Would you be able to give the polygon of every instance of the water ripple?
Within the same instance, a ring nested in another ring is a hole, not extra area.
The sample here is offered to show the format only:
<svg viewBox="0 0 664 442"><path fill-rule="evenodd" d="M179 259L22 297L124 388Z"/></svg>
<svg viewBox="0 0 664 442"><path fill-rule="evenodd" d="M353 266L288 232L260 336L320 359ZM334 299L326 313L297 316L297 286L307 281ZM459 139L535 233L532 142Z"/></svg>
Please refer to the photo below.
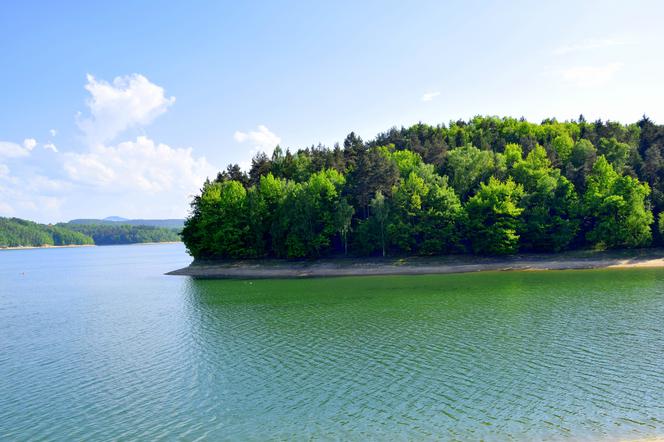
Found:
<svg viewBox="0 0 664 442"><path fill-rule="evenodd" d="M182 249L145 247L141 249L97 249L81 252L57 252L60 265L51 268L40 265L29 271L30 281L14 276L41 255L18 255L23 261L0 262L0 434L1 440L346 440L620 440L664 435L664 271L658 270L510 273L287 281L203 281L157 276L174 267ZM80 273L76 279L56 277L65 270Z"/></svg>

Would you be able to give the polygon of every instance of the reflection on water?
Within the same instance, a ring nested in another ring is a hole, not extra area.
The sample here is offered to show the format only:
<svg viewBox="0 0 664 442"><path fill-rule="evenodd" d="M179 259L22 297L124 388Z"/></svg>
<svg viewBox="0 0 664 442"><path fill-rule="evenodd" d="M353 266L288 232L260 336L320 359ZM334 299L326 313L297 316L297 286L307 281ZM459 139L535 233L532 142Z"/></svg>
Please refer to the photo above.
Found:
<svg viewBox="0 0 664 442"><path fill-rule="evenodd" d="M116 248L69 249L0 254L0 439L212 439L383 439L534 440L639 438L664 434L664 270L511 273L270 281L210 281L162 276L164 272L187 264L181 244Z"/></svg>

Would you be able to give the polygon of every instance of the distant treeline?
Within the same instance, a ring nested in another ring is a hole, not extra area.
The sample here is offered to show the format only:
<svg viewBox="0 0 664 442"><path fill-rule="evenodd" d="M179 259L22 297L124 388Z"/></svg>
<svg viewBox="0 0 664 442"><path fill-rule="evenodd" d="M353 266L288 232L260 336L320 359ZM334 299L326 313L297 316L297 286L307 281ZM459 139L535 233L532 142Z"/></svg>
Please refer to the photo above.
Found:
<svg viewBox="0 0 664 442"><path fill-rule="evenodd" d="M0 247L29 247L75 245L105 245L176 241L180 240L179 231L175 229L147 226L124 225L119 223L98 225L92 224L76 224L62 223L54 225L46 225L16 218L0 218Z"/></svg>
<svg viewBox="0 0 664 442"><path fill-rule="evenodd" d="M94 244L93 239L87 235L66 228L58 225L49 225L39 224L29 221L16 218L0 218L0 247L26 247L76 245L81 245Z"/></svg>
<svg viewBox="0 0 664 442"><path fill-rule="evenodd" d="M408 128L394 128L366 143L352 132L339 147L314 146L294 152L277 147L272 156L257 154L247 174L233 164L211 181L207 181L192 203L192 211L183 231L183 241L195 258L281 258L314 257L347 254L358 256L394 254L435 255L470 251L479 254L508 254L523 251L555 252L568 249L641 247L662 243L664 200L664 128L645 117L633 125L607 121L588 122L582 116L576 121L559 122L550 118L538 124L515 118L482 117L436 126L417 124Z"/></svg>
<svg viewBox="0 0 664 442"><path fill-rule="evenodd" d="M155 242L169 242L180 241L180 237L178 229L173 229L160 227L139 225L129 225L116 222L111 224L59 224L73 231L81 233L91 237L96 245L106 245L125 244Z"/></svg>
<svg viewBox="0 0 664 442"><path fill-rule="evenodd" d="M175 229L182 230L184 223L184 219L124 219L119 221L104 219L73 219L66 224L86 224L115 225L122 224L136 226L147 226L162 227L170 229Z"/></svg>

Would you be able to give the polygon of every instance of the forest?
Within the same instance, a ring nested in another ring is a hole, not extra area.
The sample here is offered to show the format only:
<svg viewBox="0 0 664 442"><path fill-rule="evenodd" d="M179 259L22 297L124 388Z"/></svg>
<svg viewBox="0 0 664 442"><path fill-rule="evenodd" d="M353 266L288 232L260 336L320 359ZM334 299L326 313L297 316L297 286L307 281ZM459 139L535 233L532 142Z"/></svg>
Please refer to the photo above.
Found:
<svg viewBox="0 0 664 442"><path fill-rule="evenodd" d="M557 252L573 249L637 248L663 244L664 215L664 128L644 116L640 121L627 125L611 121L587 122L582 115L575 121L543 120L539 125L522 119L478 116L470 120L435 126L420 123L407 128L393 128L365 142L352 131L341 144L330 147L318 145L293 152L276 147L271 157L259 152L253 159L248 173L235 164L205 182L199 194L195 196L181 236L190 254L196 259L305 258L357 256L473 254L500 255L527 252Z"/></svg>
<svg viewBox="0 0 664 442"><path fill-rule="evenodd" d="M180 241L180 237L177 229L143 225L132 225L120 223L104 224L95 224L71 223L61 224L57 226L63 226L71 230L91 237L96 245L107 245L126 244L156 242L173 242Z"/></svg>
<svg viewBox="0 0 664 442"><path fill-rule="evenodd" d="M105 245L180 241L179 229L139 225L130 225L118 223L110 224L86 224L78 223L40 224L30 221L17 218L0 218L0 248L15 247L31 247L77 245Z"/></svg>
<svg viewBox="0 0 664 442"><path fill-rule="evenodd" d="M94 244L93 239L85 234L73 231L62 226L38 224L34 222L17 218L0 218L0 247L29 247L52 246L79 245L90 245Z"/></svg>

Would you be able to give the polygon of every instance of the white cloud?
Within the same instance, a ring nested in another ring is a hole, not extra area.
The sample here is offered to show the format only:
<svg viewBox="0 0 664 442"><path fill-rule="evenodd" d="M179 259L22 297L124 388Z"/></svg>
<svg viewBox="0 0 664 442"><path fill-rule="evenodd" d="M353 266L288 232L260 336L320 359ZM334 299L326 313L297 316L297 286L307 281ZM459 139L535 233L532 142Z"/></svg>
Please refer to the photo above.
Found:
<svg viewBox="0 0 664 442"><path fill-rule="evenodd" d="M593 87L606 85L623 66L623 63L614 62L601 66L582 66L572 67L558 71L558 75L564 80L579 86Z"/></svg>
<svg viewBox="0 0 664 442"><path fill-rule="evenodd" d="M23 142L23 147L29 151L32 151L37 144L37 141L33 138L25 138Z"/></svg>
<svg viewBox="0 0 664 442"><path fill-rule="evenodd" d="M421 100L421 101L426 102L431 101L436 97L440 95L440 93L439 91L435 91L433 92L427 92L422 95Z"/></svg>
<svg viewBox="0 0 664 442"><path fill-rule="evenodd" d="M50 142L43 145L44 149L50 150L56 153L58 152L57 146Z"/></svg>
<svg viewBox="0 0 664 442"><path fill-rule="evenodd" d="M30 150L16 143L4 141L0 141L0 157L15 158L29 156Z"/></svg>
<svg viewBox="0 0 664 442"><path fill-rule="evenodd" d="M624 45L626 41L615 39L593 39L589 40L585 40L580 43L564 45L557 48L553 51L553 55L564 55L575 52L606 48L615 46Z"/></svg>
<svg viewBox="0 0 664 442"><path fill-rule="evenodd" d="M177 148L154 141L145 135L134 138L119 137L124 131L148 124L167 109L176 99L166 97L163 88L153 84L142 75L134 74L116 78L110 83L89 76L86 87L90 94L87 104L88 114L77 119L85 144L79 152L65 151L56 156L48 155L43 150L59 151L52 140L40 143L30 137L21 143L0 142L0 215L14 215L43 222L65 219L63 215L70 217L98 216L117 213L132 217L179 217L185 214L192 195L196 194L207 177L216 175L217 169L211 166L203 156L195 156L192 148ZM3 161L30 155L30 161ZM49 131L52 138L58 133L54 128ZM257 138L248 133L248 139Z"/></svg>
<svg viewBox="0 0 664 442"><path fill-rule="evenodd" d="M72 182L54 179L41 175L36 175L30 177L27 181L26 186L31 192L46 193L58 193L72 188Z"/></svg>
<svg viewBox="0 0 664 442"><path fill-rule="evenodd" d="M112 83L95 79L92 75L88 75L85 88L91 96L86 103L89 109L90 116L86 118L78 117L78 125L85 135L88 142L92 145L101 144L110 141L125 130L135 127L149 124L158 116L165 112L175 101L175 97L166 97L163 88L150 82L145 76L138 74L115 77Z"/></svg>
<svg viewBox="0 0 664 442"><path fill-rule="evenodd" d="M42 222L47 217L52 220L58 218L60 214L60 210L65 200L63 197L54 194L58 190L53 187L57 181L41 176L31 176L23 179L9 176L4 182L0 182L0 216L17 216L25 218L34 219L41 217ZM44 191L46 194L39 194Z"/></svg>
<svg viewBox="0 0 664 442"><path fill-rule="evenodd" d="M275 147L281 142L281 138L272 132L264 125L259 125L257 131L243 132L237 130L234 134L234 138L237 142L242 143L248 142L251 143L252 147L251 153L255 153L259 151L262 151L270 155Z"/></svg>
<svg viewBox="0 0 664 442"><path fill-rule="evenodd" d="M173 148L165 144L157 143L144 136L138 136L135 141L126 141L114 146L95 145L89 152L80 154L66 152L64 169L72 180L108 191L128 191L153 193L179 191L187 195L198 190L206 178L214 174L215 170L204 157L194 157L191 148Z"/></svg>

